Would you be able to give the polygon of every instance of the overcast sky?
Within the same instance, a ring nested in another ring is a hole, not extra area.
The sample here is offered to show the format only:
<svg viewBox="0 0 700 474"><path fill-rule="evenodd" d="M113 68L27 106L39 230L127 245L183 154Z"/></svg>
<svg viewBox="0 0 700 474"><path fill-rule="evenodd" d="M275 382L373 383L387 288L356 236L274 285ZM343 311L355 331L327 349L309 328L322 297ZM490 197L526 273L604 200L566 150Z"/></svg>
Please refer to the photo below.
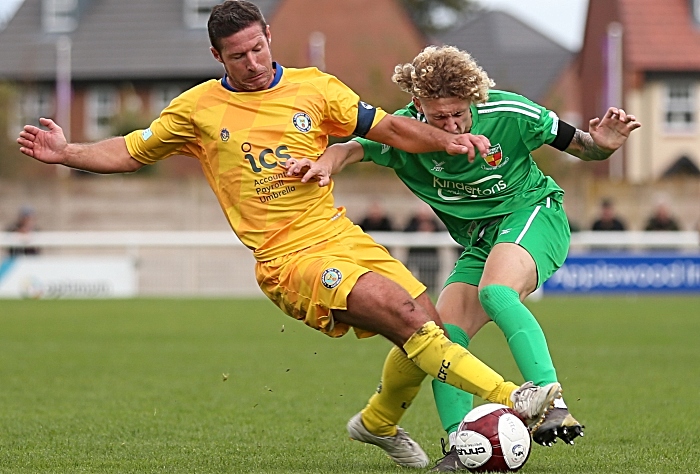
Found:
<svg viewBox="0 0 700 474"><path fill-rule="evenodd" d="M578 50L582 43L588 0L474 0L486 7L506 11L571 50ZM0 21L7 18L13 13L23 0L0 0Z"/></svg>
<svg viewBox="0 0 700 474"><path fill-rule="evenodd" d="M13 13L17 7L21 4L23 0L0 0L0 22L8 19L7 17Z"/></svg>

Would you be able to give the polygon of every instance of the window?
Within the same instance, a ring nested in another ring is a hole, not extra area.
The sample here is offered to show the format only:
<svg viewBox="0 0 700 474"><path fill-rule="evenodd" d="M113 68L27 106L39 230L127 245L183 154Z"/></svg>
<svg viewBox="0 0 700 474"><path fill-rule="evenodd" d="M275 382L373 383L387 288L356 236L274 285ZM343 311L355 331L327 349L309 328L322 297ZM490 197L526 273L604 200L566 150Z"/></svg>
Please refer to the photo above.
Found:
<svg viewBox="0 0 700 474"><path fill-rule="evenodd" d="M43 27L46 32L51 33L66 33L74 31L78 25L77 18L78 0L43 0L42 17Z"/></svg>
<svg viewBox="0 0 700 474"><path fill-rule="evenodd" d="M12 138L16 138L17 130L22 128L26 124L31 124L39 126L39 117L53 117L54 113L54 90L48 87L39 87L28 89L23 92L16 103L16 112L15 116L17 121L10 124Z"/></svg>
<svg viewBox="0 0 700 474"><path fill-rule="evenodd" d="M666 89L666 97L665 120L666 130L670 132L693 132L695 128L696 117L695 84L690 81L680 81L676 82L668 82Z"/></svg>
<svg viewBox="0 0 700 474"><path fill-rule="evenodd" d="M218 0L184 0L184 22L187 27L192 28L206 28L207 22L213 7L221 2Z"/></svg>
<svg viewBox="0 0 700 474"><path fill-rule="evenodd" d="M150 113L155 116L159 115L163 109L167 107L173 99L179 95L184 90L180 85L174 84L158 84L151 89L150 100Z"/></svg>
<svg viewBox="0 0 700 474"><path fill-rule="evenodd" d="M88 91L86 103L86 123L85 130L88 139L93 140L103 139L113 134L112 130L113 120L118 113L119 99L116 89L108 87L99 87Z"/></svg>

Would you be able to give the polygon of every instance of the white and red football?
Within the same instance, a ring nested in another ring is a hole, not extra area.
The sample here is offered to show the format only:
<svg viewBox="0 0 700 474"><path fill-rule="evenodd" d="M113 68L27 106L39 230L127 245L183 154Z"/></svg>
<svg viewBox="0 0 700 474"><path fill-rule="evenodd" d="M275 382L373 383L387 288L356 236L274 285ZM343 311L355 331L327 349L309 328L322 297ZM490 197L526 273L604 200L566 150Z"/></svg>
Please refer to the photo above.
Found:
<svg viewBox="0 0 700 474"><path fill-rule="evenodd" d="M473 472L515 472L524 466L529 456L531 448L531 437L527 427L515 411L504 405L492 403L478 406L467 414L458 429L455 443L455 447L460 460L467 469Z"/></svg>

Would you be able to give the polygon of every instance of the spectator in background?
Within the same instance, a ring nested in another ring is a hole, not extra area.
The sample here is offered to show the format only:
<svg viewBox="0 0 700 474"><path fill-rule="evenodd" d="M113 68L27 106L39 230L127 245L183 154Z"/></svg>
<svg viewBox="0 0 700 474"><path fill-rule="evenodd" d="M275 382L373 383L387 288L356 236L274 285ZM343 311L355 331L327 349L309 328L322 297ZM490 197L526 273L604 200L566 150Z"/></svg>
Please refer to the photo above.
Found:
<svg viewBox="0 0 700 474"><path fill-rule="evenodd" d="M437 278L440 267L440 263L438 251L437 247L410 247L408 251L407 267L427 286L429 293L434 294L438 291L437 284ZM403 232L437 232L442 229L439 221L428 204L421 203L409 220Z"/></svg>
<svg viewBox="0 0 700 474"><path fill-rule="evenodd" d="M610 199L604 199L601 203L601 213L599 218L593 223L592 230L595 231L623 231L627 228L624 223L616 214L613 203Z"/></svg>
<svg viewBox="0 0 700 474"><path fill-rule="evenodd" d="M364 232L377 231L393 231L393 224L391 218L386 213L384 209L380 203L375 201L371 203L364 218L358 224Z"/></svg>
<svg viewBox="0 0 700 474"><path fill-rule="evenodd" d="M22 234L27 237L33 232L37 230L36 225L36 221L34 209L29 206L21 206L17 219L14 224L6 229L9 232L17 232ZM8 253L10 257L14 257L22 255L37 255L41 251L36 247L32 247L23 246L19 247L8 247Z"/></svg>
<svg viewBox="0 0 700 474"><path fill-rule="evenodd" d="M580 226L576 222L572 220L567 216L567 218L570 230L572 233L581 231L581 230Z"/></svg>
<svg viewBox="0 0 700 474"><path fill-rule="evenodd" d="M676 220L671 215L668 204L664 201L660 201L657 205L653 214L649 218L645 227L645 231L678 231L680 228Z"/></svg>

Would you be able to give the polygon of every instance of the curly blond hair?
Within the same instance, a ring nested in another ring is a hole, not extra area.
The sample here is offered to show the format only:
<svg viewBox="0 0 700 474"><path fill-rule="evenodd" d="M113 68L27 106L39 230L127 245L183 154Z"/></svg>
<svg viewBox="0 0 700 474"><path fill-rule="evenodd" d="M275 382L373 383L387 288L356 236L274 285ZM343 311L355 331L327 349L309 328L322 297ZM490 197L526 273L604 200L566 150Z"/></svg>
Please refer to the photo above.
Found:
<svg viewBox="0 0 700 474"><path fill-rule="evenodd" d="M472 103L485 103L488 99L488 90L495 85L484 70L476 63L469 53L452 46L428 46L415 57L411 63L399 64L395 68L392 80L404 91L409 93L418 98L442 98L457 97L461 99L467 99Z"/></svg>

